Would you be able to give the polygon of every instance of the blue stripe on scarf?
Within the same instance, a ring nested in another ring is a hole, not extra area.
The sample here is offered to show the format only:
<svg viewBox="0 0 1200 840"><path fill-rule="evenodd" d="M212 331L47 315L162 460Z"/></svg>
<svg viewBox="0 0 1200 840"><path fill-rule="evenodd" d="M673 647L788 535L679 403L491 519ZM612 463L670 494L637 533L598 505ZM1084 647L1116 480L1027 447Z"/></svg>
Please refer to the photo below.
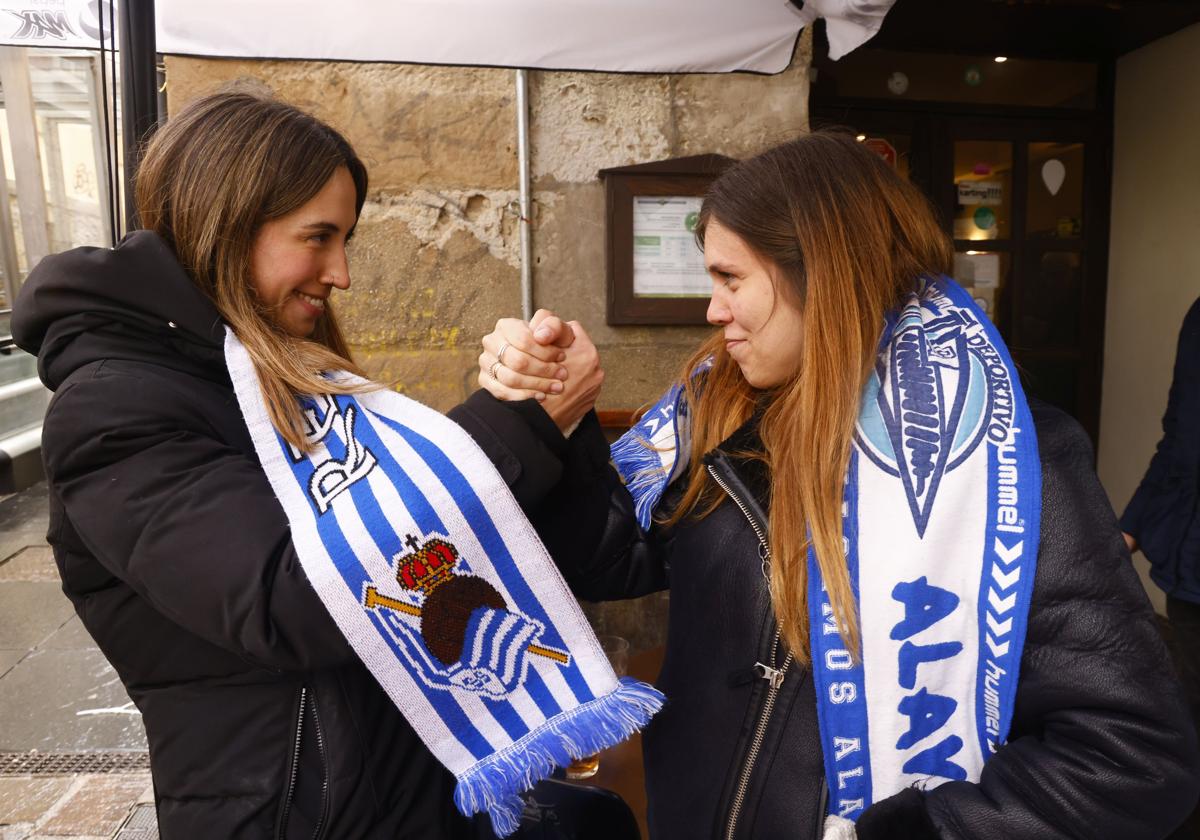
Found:
<svg viewBox="0 0 1200 840"><path fill-rule="evenodd" d="M838 631L830 600L822 581L814 550L810 547L808 558L808 597L811 644L819 726L822 738L825 771L829 786L829 813L855 820L872 800L869 740L864 670L861 662L851 662ZM847 549L846 562L855 604L859 604L858 509L858 453L852 449L844 490L843 531Z"/></svg>
<svg viewBox="0 0 1200 840"><path fill-rule="evenodd" d="M344 415L348 407L354 405L358 417L354 429L357 437L373 454L400 494L402 501L422 533L418 537L433 532L447 534L446 528L425 497L394 459L371 425L363 408L351 396L341 395L335 398L340 413ZM368 483L362 480L353 484L349 490L360 517L383 556L389 559L396 553L405 551L402 536L395 533L381 509ZM529 728L507 700L490 698L484 695L485 704L496 721L512 740L520 739ZM346 446L337 435L328 435L324 442L335 460L343 460L346 455ZM462 708L449 692L439 692L439 701L433 704L440 711L451 704L458 709Z"/></svg>
<svg viewBox="0 0 1200 840"><path fill-rule="evenodd" d="M690 452L690 434L687 400L683 382L674 384L639 420L610 447L612 461L635 503L635 516L643 531L651 531L654 511L667 486L687 469ZM690 374L694 381L703 376L713 367L714 359L710 356L699 363ZM665 446L651 443L662 431L669 428L671 435ZM668 456L673 459L669 471L664 464Z"/></svg>
<svg viewBox="0 0 1200 840"><path fill-rule="evenodd" d="M444 535L449 533L424 495L391 457L364 415L355 430L362 426L361 439L368 445L395 484L405 505L424 535L434 531ZM561 709L536 668L530 668L524 687L540 710L548 717L559 713ZM515 712L498 721L512 738L518 738L527 729ZM367 504L378 510L377 502L369 489L356 483L351 489L352 494L360 492L367 500ZM508 701L480 694L485 705L492 707ZM381 545L386 557L403 549L398 538L397 547L389 551ZM349 398L339 398L339 411L344 411ZM463 557L462 562L464 569L470 570L470 561ZM373 411L370 416L386 421ZM400 432L392 422L388 426Z"/></svg>
<svg viewBox="0 0 1200 840"><path fill-rule="evenodd" d="M365 586L372 580L357 559L334 516L321 516L311 498L305 493L305 497L312 508L317 529L322 542L326 546L336 568L357 602ZM477 761L493 753L495 749L474 725L456 702L452 708L439 713L448 728ZM292 463L289 445L279 436L279 443L283 451L285 462L290 464L300 487L307 487L309 479L314 470L309 460ZM371 619L380 635L403 662L404 655L398 645L384 628L380 617L371 613ZM440 708L439 702L447 693L431 688L418 679L413 679L432 707ZM338 440L336 435L329 435L328 441Z"/></svg>
<svg viewBox="0 0 1200 840"><path fill-rule="evenodd" d="M1040 525L1042 509L1042 477L1040 457L1032 413L1026 400L1021 399L1017 411L1021 429L1025 430L1017 446L1022 463L1035 465L1038 469L1028 470L1020 478L1019 492L1027 523L1034 523L1027 532L1026 551L1031 552L1034 559L1028 563L1029 574L1019 584L1018 613L1027 619L1016 622L1012 644L1013 651L1009 673L1010 678L1002 695L1001 742L1007 739L1015 706L1020 663L1028 626L1027 618L1032 601L1037 559L1040 549ZM1004 344L997 344L1007 358L1008 353ZM1015 367L1009 359L1009 368L1015 372Z"/></svg>
<svg viewBox="0 0 1200 840"><path fill-rule="evenodd" d="M1016 526L1002 521L1000 451L994 446L988 446L987 520L985 534L985 573L981 578L978 602L979 664L976 680L976 732L985 761L1006 741L1011 724L1036 569L1036 558L1040 543L1041 483L1040 457L1032 415L1026 399L1020 397L1020 386L1010 352L990 319L979 318L992 349L1012 380L1014 426L1021 431L1013 447L1015 454L1006 457L1007 465L1017 471ZM941 282L942 291L959 307L974 307L974 301L955 282ZM997 645L1008 645L1005 654L997 657L988 640ZM989 613L996 628L1003 630L1007 621L1012 621L1011 631L997 633L988 622ZM985 416L991 417L996 397L991 394ZM1020 569L1020 579L1006 587L1014 569ZM1014 557L1014 549L1020 544L1020 558Z"/></svg>
<svg viewBox="0 0 1200 840"><path fill-rule="evenodd" d="M430 441L419 433L387 417L375 415L381 421L401 435L424 460L447 488L499 575L512 595L520 612L542 623L545 628L543 640L548 646L566 649L565 642L542 605L529 587L481 500L477 496L472 486L449 457ZM570 665L562 669L564 678L579 703L586 703L596 698L574 661ZM548 709L543 710L548 716L555 713Z"/></svg>
<svg viewBox="0 0 1200 840"><path fill-rule="evenodd" d="M469 648L462 661L470 667L484 667L493 671L508 691L514 690L521 683L523 667L521 650L536 638L537 627L526 619L506 610L479 607L472 613L466 632Z"/></svg>
<svg viewBox="0 0 1200 840"><path fill-rule="evenodd" d="M679 437L678 403L683 390L682 384L676 384L632 427L611 445L611 456L617 470L635 502L635 515L643 531L651 530L653 511L671 478L663 461L667 451L660 451L650 440L664 422L672 425L675 439Z"/></svg>

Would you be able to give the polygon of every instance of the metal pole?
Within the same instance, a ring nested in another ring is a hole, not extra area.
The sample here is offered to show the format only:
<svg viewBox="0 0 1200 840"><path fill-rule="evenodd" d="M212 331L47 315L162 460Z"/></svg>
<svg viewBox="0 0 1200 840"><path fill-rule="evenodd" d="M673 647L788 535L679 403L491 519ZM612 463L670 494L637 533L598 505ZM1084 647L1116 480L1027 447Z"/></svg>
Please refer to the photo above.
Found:
<svg viewBox="0 0 1200 840"><path fill-rule="evenodd" d="M124 217L127 231L139 228L133 193L133 181L142 146L157 126L159 118L154 4L153 0L121 0L119 7L119 38L121 65L121 116L124 171L123 178L125 197Z"/></svg>
<svg viewBox="0 0 1200 840"><path fill-rule="evenodd" d="M529 117L527 71L519 68L516 72L516 95L519 179L519 217L522 316L527 322L533 316L533 272L531 246L531 209L530 186Z"/></svg>

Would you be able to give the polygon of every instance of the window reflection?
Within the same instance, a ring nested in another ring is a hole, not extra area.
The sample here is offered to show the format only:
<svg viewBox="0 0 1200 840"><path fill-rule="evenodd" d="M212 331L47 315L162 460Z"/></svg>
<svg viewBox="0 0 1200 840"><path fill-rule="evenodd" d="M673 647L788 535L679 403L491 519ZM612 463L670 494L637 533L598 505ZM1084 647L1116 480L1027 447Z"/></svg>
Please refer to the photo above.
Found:
<svg viewBox="0 0 1200 840"><path fill-rule="evenodd" d="M1035 142L1029 144L1027 232L1030 236L1065 238L1078 238L1082 236L1083 222L1084 143L1059 143Z"/></svg>
<svg viewBox="0 0 1200 840"><path fill-rule="evenodd" d="M1024 347L1044 349L1069 349L1076 346L1079 338L1079 316L1082 297L1082 256L1079 252L1048 251L1025 261L1030 269L1022 280L1015 315L1015 342Z"/></svg>
<svg viewBox="0 0 1200 840"><path fill-rule="evenodd" d="M90 51L0 47L0 220L0 311L10 307L22 280L44 255L81 245L108 245L110 220L108 186L109 154L120 156L119 137L106 147L99 56ZM41 423L50 395L36 379L36 359L20 351L0 355L0 385L7 391L0 403L0 437L7 445L28 446L27 438ZM9 333L9 318L0 319L0 336ZM119 115L110 115L109 127L119 122ZM119 79L107 78L108 86L119 86Z"/></svg>
<svg viewBox="0 0 1200 840"><path fill-rule="evenodd" d="M1005 141L957 141L954 145L954 178L957 198L954 222L954 238L960 240L983 240L1006 239L1011 236L1012 178L1012 143Z"/></svg>
<svg viewBox="0 0 1200 840"><path fill-rule="evenodd" d="M1035 397L1049 403L1074 416L1079 412L1079 398L1080 372L1078 363L1057 359L1036 357L1027 353L1017 359L1022 382L1028 395Z"/></svg>
<svg viewBox="0 0 1200 840"><path fill-rule="evenodd" d="M971 295L975 302L993 322L996 322L1002 293L1007 284L1009 265L1009 257L1008 253L977 251L972 250L955 254L954 263L954 279Z"/></svg>
<svg viewBox="0 0 1200 840"><path fill-rule="evenodd" d="M896 172L907 180L911 180L911 137L905 134L895 133L874 132L857 134L858 140L896 170Z"/></svg>
<svg viewBox="0 0 1200 840"><path fill-rule="evenodd" d="M106 245L109 239L107 155L104 139L98 58L94 52L79 50L24 49L0 46L5 52L5 72L0 80L0 140L8 213L0 213L0 247L3 251L4 293L0 307L6 306L24 276L43 254L35 251L57 252L81 245ZM16 172L37 172L32 184L40 186L40 195L19 196ZM119 138L114 138L112 154L120 154ZM4 91L3 86L19 86L22 90ZM41 243L29 254L29 242ZM119 80L108 79L108 85L119 84ZM120 120L110 115L110 125ZM41 230L25 229L34 224Z"/></svg>

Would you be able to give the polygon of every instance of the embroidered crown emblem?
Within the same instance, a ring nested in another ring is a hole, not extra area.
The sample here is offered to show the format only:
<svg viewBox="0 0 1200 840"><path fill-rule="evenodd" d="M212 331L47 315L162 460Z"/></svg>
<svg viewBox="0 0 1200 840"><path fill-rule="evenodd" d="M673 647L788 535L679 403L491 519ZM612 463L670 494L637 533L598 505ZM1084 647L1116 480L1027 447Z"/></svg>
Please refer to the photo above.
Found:
<svg viewBox="0 0 1200 840"><path fill-rule="evenodd" d="M439 538L430 539L420 546L416 538L410 535L405 542L412 551L396 558L396 580L405 589L421 592L428 595L451 578L459 557L458 551L451 543Z"/></svg>

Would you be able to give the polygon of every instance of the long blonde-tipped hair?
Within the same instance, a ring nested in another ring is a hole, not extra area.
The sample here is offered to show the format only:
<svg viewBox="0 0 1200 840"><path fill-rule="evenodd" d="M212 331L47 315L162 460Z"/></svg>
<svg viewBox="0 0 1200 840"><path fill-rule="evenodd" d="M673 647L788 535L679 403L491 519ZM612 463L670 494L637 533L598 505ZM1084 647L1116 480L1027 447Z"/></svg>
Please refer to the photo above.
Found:
<svg viewBox="0 0 1200 840"><path fill-rule="evenodd" d="M367 185L366 169L343 136L316 118L282 102L248 92L229 91L209 95L190 104L155 133L144 152L135 177L135 196L142 227L157 233L168 244L191 279L212 302L246 348L253 361L272 422L290 444L308 449L298 395L363 390L363 386L339 384L321 376L322 370L347 370L360 375L329 304L310 339L290 336L277 324L254 290L251 273L251 250L261 226L300 207L320 191L340 166L348 170L355 185L357 218L365 201Z"/></svg>
<svg viewBox="0 0 1200 840"><path fill-rule="evenodd" d="M862 391L875 359L885 317L922 275L948 272L954 251L924 195L848 134L818 132L795 139L735 165L714 182L703 202L696 236L702 244L707 224L716 221L743 240L757 256L777 268L776 305L793 305L801 313L801 364L794 378L765 393L751 387L725 349L722 333L715 334L687 361L683 377L692 411L692 452L697 454L712 450L761 409L760 432L771 474L769 529L771 598L782 636L800 662L808 661L807 554L810 537L841 635L852 655L859 655L859 623L844 557L841 513L845 478ZM693 459L684 496L670 520L708 515L720 501L699 458ZM692 375L710 355L715 363L705 376Z"/></svg>

